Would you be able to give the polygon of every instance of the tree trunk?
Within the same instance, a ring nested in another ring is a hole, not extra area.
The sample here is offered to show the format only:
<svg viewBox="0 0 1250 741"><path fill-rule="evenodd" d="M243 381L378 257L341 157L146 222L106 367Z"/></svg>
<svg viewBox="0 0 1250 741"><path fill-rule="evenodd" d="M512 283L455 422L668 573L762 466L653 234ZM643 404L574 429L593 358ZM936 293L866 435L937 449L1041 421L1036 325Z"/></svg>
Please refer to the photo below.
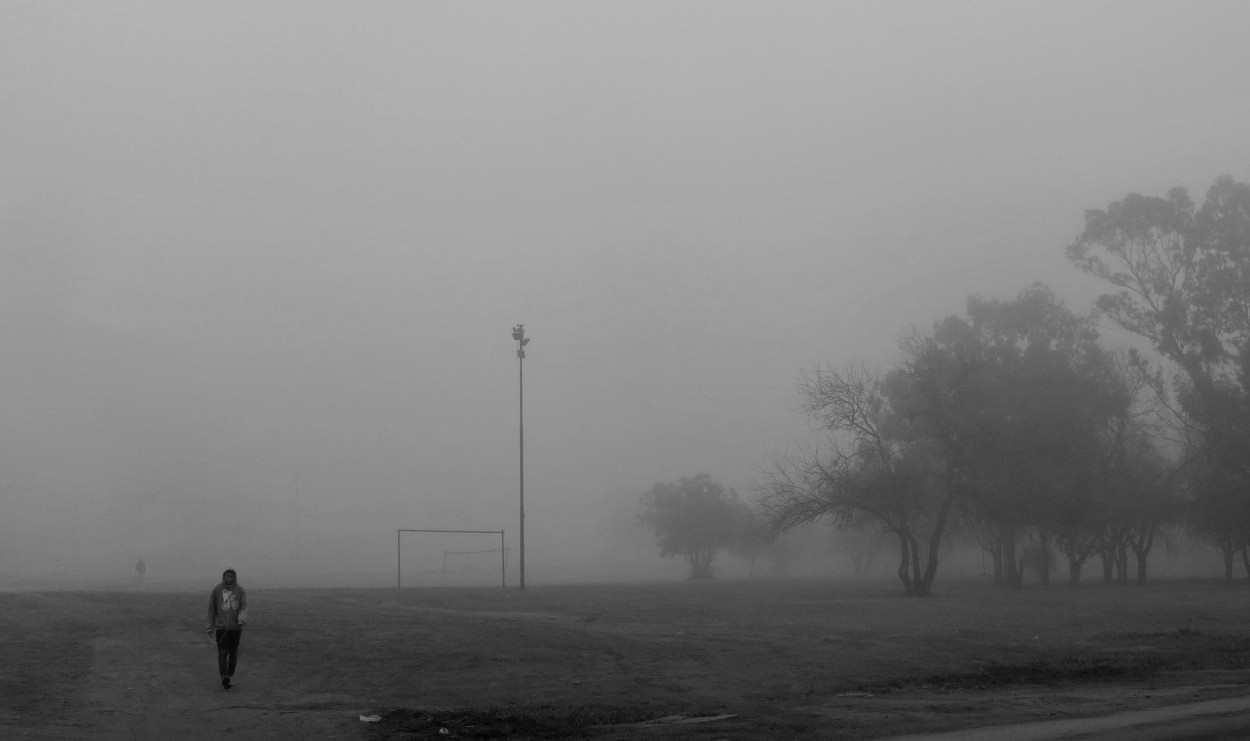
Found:
<svg viewBox="0 0 1250 741"><path fill-rule="evenodd" d="M914 594L914 587L911 576L910 567L910 554L909 535L904 529L897 532L900 543L900 564L897 572L907 594Z"/></svg>
<svg viewBox="0 0 1250 741"><path fill-rule="evenodd" d="M1144 586L1147 581L1147 565L1148 557L1153 545L1153 530L1149 531L1140 538L1130 538L1128 544L1131 548L1135 557L1137 567L1136 582L1138 586Z"/></svg>
<svg viewBox="0 0 1250 741"><path fill-rule="evenodd" d="M704 580L712 578L712 573L711 564L716 554L716 550L704 550L691 552L687 554L687 559L691 566L689 577L692 580Z"/></svg>
<svg viewBox="0 0 1250 741"><path fill-rule="evenodd" d="M1220 546L1219 549L1223 558L1224 568L1224 577L1226 581L1232 581L1233 577L1235 552L1232 548L1225 546ZM1250 566L1247 569L1247 575L1250 576ZM1244 548L1242 552L1244 561L1245 555Z"/></svg>
<svg viewBox="0 0 1250 741"><path fill-rule="evenodd" d="M1042 588L1048 588L1050 583L1050 564L1051 554L1049 536L1045 530L1039 529L1040 553L1041 563L1038 567L1039 578Z"/></svg>
<svg viewBox="0 0 1250 741"><path fill-rule="evenodd" d="M1068 586L1072 588L1079 587L1083 566L1088 556L1080 556L1068 555L1068 564L1069 568L1068 579Z"/></svg>
<svg viewBox="0 0 1250 741"><path fill-rule="evenodd" d="M909 536L911 560L911 571L914 589L917 596L924 596L928 594L928 586L922 576L921 569L921 549L914 535L909 532Z"/></svg>
<svg viewBox="0 0 1250 741"><path fill-rule="evenodd" d="M949 515L957 498L954 482L954 469L948 465L945 477L945 486L946 494L930 536L928 551L928 562L922 580L922 590L919 596L927 596L931 591L932 584L935 578L940 559L940 548L941 542Z"/></svg>
<svg viewBox="0 0 1250 741"><path fill-rule="evenodd" d="M1015 532L1009 529L1004 529L1000 534L1000 545L1003 555L1004 587L1019 590L1022 586L1022 566L1017 558Z"/></svg>
<svg viewBox="0 0 1250 741"><path fill-rule="evenodd" d="M853 552L852 556L853 574L855 579L859 579L863 577L865 569L864 558L864 550Z"/></svg>

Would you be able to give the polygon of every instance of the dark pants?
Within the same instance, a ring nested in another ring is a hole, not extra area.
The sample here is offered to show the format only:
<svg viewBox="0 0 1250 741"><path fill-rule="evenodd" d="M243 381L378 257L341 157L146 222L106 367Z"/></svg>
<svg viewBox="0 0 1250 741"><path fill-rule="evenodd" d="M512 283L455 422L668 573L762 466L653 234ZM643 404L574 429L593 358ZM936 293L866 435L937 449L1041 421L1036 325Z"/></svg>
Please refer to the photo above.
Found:
<svg viewBox="0 0 1250 741"><path fill-rule="evenodd" d="M224 629L216 629L215 635L218 651L218 663L220 675L224 677L232 677L236 668L238 653L238 648L241 636L241 629L228 630Z"/></svg>

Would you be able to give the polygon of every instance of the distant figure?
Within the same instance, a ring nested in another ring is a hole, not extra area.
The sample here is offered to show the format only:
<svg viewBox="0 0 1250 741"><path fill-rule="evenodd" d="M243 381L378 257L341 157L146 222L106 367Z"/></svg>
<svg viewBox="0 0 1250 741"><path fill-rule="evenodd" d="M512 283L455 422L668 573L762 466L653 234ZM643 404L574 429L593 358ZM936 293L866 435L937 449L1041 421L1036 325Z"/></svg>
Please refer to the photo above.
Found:
<svg viewBox="0 0 1250 741"><path fill-rule="evenodd" d="M231 686L231 680L236 668L239 644L247 613L247 600L245 590L238 584L235 569L226 569L222 575L222 581L211 591L208 609L206 631L213 636L217 645L218 665L222 688L229 690Z"/></svg>
<svg viewBox="0 0 1250 741"><path fill-rule="evenodd" d="M140 558L135 565L134 569L137 575L137 580L141 585L143 582L144 576L146 569L144 561Z"/></svg>

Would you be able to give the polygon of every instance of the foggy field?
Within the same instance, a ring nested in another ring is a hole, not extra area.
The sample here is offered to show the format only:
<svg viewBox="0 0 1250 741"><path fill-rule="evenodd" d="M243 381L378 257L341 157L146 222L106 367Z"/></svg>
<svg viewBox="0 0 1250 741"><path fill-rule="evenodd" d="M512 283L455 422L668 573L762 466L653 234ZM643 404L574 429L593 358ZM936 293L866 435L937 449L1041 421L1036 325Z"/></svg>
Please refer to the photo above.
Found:
<svg viewBox="0 0 1250 741"><path fill-rule="evenodd" d="M494 732L510 737L683 738L863 738L1080 715L1245 693L1250 656L1250 597L1243 583L1165 582L1152 587L1000 592L975 583L951 584L928 600L901 597L892 582L722 581L614 586L547 586L525 589L250 590L252 616L243 638L235 689L218 687L213 647L202 632L206 594L145 591L0 593L0 648L7 667L0 675L0 738L210 738L229 731L232 738L483 738ZM637 725L674 715L734 717L705 723ZM358 717L377 713L383 722L369 725Z"/></svg>
<svg viewBox="0 0 1250 741"><path fill-rule="evenodd" d="M1250 578L1250 521L1250 84L1250 2L929 2L755 2L307 3L0 3L0 660L0 739L45 739L870 738L1229 697L1250 699ZM235 689L223 690L203 623L210 588L229 567L252 601ZM1102 574L1145 587L1103 586Z"/></svg>

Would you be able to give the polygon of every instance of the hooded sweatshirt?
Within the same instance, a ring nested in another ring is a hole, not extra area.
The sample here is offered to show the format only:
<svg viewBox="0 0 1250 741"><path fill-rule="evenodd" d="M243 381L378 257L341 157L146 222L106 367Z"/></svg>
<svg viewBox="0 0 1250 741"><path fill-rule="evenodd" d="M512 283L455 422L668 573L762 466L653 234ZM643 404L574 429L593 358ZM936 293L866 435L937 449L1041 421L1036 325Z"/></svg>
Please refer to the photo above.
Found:
<svg viewBox="0 0 1250 741"><path fill-rule="evenodd" d="M237 582L229 587L225 583L225 572L223 572L223 581L214 587L210 595L207 618L209 628L232 630L239 630L247 619L247 602L245 590Z"/></svg>

